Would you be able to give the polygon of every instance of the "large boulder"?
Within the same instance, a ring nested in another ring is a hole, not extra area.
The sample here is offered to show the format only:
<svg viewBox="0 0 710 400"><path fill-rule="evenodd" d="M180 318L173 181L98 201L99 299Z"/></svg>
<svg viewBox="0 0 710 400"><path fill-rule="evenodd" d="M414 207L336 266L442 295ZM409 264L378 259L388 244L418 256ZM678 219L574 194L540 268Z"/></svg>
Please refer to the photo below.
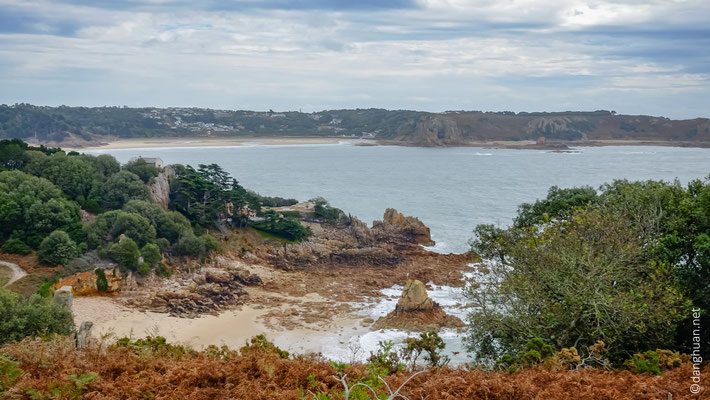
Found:
<svg viewBox="0 0 710 400"><path fill-rule="evenodd" d="M397 329L409 331L437 331L442 327L460 329L466 325L458 317L449 315L436 303L428 296L425 286L420 280L409 280L404 287L394 311L376 321L372 328L376 330L381 329Z"/></svg>
<svg viewBox="0 0 710 400"><path fill-rule="evenodd" d="M403 290L400 298L395 308L395 312L406 312L429 311L434 310L434 302L429 298L424 284L418 280L408 280Z"/></svg>
<svg viewBox="0 0 710 400"><path fill-rule="evenodd" d="M150 186L151 198L164 209L167 210L169 205L170 185L169 183L171 178L175 176L175 170L170 166L166 166L153 181Z"/></svg>

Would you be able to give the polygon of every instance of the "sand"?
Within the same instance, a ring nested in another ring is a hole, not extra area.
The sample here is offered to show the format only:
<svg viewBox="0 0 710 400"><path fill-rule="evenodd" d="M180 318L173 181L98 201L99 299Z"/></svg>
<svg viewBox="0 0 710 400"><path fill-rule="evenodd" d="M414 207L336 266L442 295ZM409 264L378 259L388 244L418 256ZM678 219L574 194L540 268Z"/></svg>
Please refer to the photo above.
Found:
<svg viewBox="0 0 710 400"><path fill-rule="evenodd" d="M320 137L265 137L261 138L251 137L227 138L191 137L163 137L159 138L123 139L108 140L97 145L93 145L77 147L70 146L61 146L67 150L94 150L98 149L107 150L145 148L188 147L213 147L234 146L257 145L302 145L325 144L337 144L344 141L355 143L357 140L346 138Z"/></svg>

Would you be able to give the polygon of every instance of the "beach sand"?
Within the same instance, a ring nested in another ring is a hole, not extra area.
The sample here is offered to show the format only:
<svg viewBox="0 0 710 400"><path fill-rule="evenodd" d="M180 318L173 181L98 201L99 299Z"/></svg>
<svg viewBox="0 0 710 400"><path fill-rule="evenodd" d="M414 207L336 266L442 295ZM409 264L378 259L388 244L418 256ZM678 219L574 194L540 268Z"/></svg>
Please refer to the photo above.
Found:
<svg viewBox="0 0 710 400"><path fill-rule="evenodd" d="M344 141L355 143L358 140L349 138L317 137L250 137L228 138L190 137L162 137L160 138L120 139L102 141L101 144L75 147L70 145L62 146L65 150L76 150L76 151L100 149L105 150L145 148L186 147L212 147L233 146L256 145L302 145L325 144L337 144Z"/></svg>

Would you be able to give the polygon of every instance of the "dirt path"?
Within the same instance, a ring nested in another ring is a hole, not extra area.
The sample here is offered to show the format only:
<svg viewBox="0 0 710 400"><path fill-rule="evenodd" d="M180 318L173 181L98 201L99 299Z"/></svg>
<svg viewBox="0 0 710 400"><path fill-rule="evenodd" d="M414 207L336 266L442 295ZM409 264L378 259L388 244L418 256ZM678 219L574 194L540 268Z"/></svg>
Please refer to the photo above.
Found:
<svg viewBox="0 0 710 400"><path fill-rule="evenodd" d="M8 281L4 286L6 287L9 286L16 281L27 275L27 274L19 265L12 263L4 261L0 261L0 266L6 267L11 271L11 275Z"/></svg>

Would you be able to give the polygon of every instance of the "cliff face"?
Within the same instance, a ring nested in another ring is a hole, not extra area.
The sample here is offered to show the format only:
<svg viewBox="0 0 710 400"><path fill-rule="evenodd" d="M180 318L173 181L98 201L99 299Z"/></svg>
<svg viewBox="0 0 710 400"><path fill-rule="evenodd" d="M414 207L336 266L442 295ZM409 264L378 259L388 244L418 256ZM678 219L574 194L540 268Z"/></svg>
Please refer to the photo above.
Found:
<svg viewBox="0 0 710 400"><path fill-rule="evenodd" d="M452 119L445 116L436 115L422 117L416 122L411 121L402 125L398 130L398 135L395 140L406 142L419 146L452 146L464 144L465 140L457 123Z"/></svg>
<svg viewBox="0 0 710 400"><path fill-rule="evenodd" d="M169 205L169 197L170 191L169 182L172 177L175 176L175 170L170 166L166 166L156 178L150 186L151 198L164 209L167 210Z"/></svg>

